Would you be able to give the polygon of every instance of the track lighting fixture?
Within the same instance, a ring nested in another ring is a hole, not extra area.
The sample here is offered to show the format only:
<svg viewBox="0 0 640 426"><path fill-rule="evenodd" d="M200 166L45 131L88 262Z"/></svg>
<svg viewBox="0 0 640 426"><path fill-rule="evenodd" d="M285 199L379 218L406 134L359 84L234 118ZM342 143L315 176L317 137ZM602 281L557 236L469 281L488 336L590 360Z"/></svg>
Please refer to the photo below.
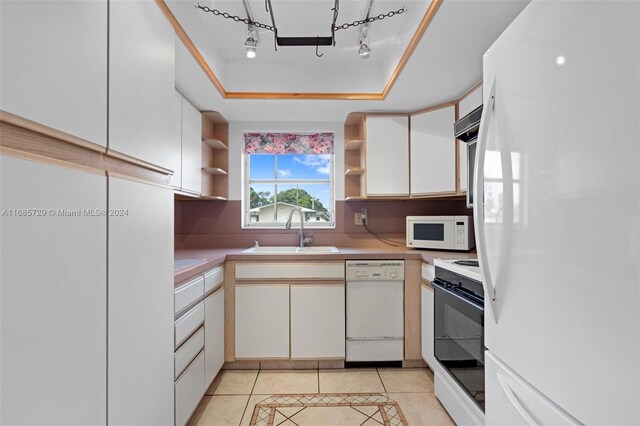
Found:
<svg viewBox="0 0 640 426"><path fill-rule="evenodd" d="M254 58L256 54L256 47L260 41L257 29L267 30L274 33L274 46L276 51L278 46L315 46L317 56L322 58L323 54L318 54L318 46L336 46L336 31L344 30L361 26L359 41L359 55L364 59L369 58L371 52L367 34L369 24L405 13L407 9L405 7L370 17L373 0L367 0L366 16L364 19L338 25L336 24L339 8L339 0L334 0L333 17L331 24L331 36L285 37L280 36L275 21L271 0L264 0L271 19L271 25L261 23L253 20L246 0L244 1L247 18L234 15L196 3L196 7L204 12L208 13L248 25L247 38L244 44L247 58Z"/></svg>
<svg viewBox="0 0 640 426"><path fill-rule="evenodd" d="M369 59L371 50L369 46L368 34L369 24L365 24L361 27L358 39L359 48L358 52L362 60L363 59Z"/></svg>

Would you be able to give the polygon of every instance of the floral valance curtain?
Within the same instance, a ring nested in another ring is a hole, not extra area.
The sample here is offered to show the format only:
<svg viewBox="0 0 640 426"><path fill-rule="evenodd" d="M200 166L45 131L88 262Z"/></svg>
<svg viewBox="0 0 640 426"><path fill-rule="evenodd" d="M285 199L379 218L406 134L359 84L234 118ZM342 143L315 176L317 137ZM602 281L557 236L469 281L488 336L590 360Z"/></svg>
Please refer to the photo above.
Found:
<svg viewBox="0 0 640 426"><path fill-rule="evenodd" d="M244 133L245 142L244 153L249 154L334 154L334 133L328 133L298 134L296 133Z"/></svg>

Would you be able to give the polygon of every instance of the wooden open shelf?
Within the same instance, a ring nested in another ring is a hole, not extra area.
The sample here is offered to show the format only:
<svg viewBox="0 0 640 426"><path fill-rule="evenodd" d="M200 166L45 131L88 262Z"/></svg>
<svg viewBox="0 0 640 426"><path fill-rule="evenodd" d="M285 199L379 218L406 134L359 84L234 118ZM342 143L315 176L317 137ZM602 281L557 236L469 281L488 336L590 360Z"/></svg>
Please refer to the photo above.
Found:
<svg viewBox="0 0 640 426"><path fill-rule="evenodd" d="M213 111L202 112L202 193L200 199L207 200L228 200L228 172L229 168L228 149L229 144L228 129L228 122L220 113Z"/></svg>
<svg viewBox="0 0 640 426"><path fill-rule="evenodd" d="M350 200L365 199L365 179L366 175L365 154L366 145L365 124L365 113L349 113L346 119L344 127L345 141L345 200Z"/></svg>

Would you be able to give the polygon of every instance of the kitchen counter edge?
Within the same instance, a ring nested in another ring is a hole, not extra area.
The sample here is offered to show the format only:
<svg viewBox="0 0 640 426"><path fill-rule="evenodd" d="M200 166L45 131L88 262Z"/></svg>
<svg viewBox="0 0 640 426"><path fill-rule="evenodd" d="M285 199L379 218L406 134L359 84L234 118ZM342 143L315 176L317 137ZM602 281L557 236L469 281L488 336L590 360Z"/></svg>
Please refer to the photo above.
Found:
<svg viewBox="0 0 640 426"><path fill-rule="evenodd" d="M228 261L272 261L276 262L289 261L329 261L362 260L366 259L377 260L387 259L398 260L420 260L433 265L435 258L454 259L477 258L476 252L463 252L424 250L401 248L372 248L338 247L339 253L317 254L288 254L284 255L264 254L252 254L242 253L245 248L185 249L175 249L174 259L202 259L202 262L174 271L174 286L176 287L188 280Z"/></svg>

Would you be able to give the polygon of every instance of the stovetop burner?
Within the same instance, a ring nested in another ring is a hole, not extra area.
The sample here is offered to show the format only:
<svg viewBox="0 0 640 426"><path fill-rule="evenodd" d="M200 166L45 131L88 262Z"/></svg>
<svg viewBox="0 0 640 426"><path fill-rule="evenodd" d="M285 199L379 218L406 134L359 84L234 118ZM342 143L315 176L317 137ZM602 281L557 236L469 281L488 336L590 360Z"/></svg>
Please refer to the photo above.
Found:
<svg viewBox="0 0 640 426"><path fill-rule="evenodd" d="M459 260L452 262L455 264L465 266L479 267L479 263L478 260Z"/></svg>

